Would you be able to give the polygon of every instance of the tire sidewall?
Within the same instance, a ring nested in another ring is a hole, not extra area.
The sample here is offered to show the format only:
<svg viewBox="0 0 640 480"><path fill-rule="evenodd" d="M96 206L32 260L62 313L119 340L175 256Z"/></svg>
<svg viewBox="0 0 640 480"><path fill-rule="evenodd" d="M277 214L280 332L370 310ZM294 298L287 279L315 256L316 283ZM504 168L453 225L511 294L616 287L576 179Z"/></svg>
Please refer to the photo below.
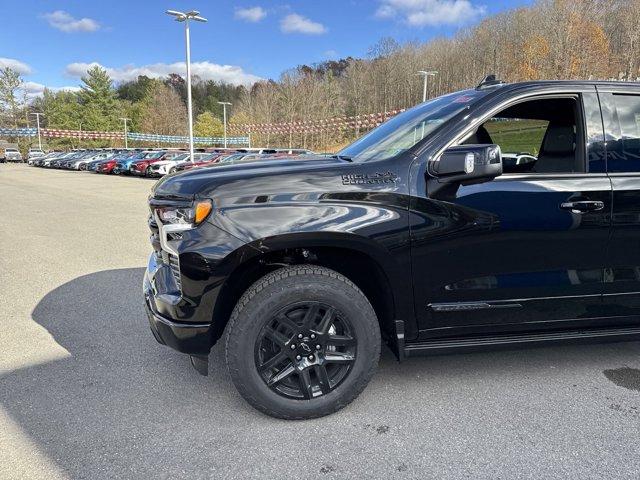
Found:
<svg viewBox="0 0 640 480"><path fill-rule="evenodd" d="M354 287L345 289L345 284L337 279L322 275L306 274L287 277L270 284L259 292L242 308L228 336L228 348L236 349L236 353L228 356L229 369L236 385L243 395L252 397L254 405L263 405L277 414L282 413L293 418L304 418L325 415L350 402L363 387L361 382L367 382L378 361L380 349L380 335L377 320L371 306L364 295ZM280 395L268 387L258 372L255 361L256 340L266 322L270 320L277 311L286 306L301 301L315 301L327 304L335 308L348 321L357 340L356 358L346 378L329 393L310 400L289 399Z"/></svg>

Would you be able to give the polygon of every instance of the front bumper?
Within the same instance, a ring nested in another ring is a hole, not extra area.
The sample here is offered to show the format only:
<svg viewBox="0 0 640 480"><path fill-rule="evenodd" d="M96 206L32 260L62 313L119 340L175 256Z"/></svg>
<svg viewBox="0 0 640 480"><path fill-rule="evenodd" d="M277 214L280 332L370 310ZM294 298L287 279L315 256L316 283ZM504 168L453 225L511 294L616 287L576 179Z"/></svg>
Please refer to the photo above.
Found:
<svg viewBox="0 0 640 480"><path fill-rule="evenodd" d="M151 254L142 286L149 325L154 337L160 344L168 346L180 352L192 355L208 355L211 348L211 323L196 323L178 322L167 318L158 313L157 308L158 302L170 304L177 304L180 300L179 294L160 294L153 287L152 283L156 276L169 275L171 273L161 270L168 267L156 263L155 254Z"/></svg>

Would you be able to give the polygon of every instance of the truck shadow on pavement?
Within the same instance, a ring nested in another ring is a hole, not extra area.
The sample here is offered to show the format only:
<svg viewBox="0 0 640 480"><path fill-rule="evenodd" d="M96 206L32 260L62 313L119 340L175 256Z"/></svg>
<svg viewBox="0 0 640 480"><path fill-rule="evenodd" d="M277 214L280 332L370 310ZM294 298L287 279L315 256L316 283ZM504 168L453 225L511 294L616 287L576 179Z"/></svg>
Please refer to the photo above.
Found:
<svg viewBox="0 0 640 480"><path fill-rule="evenodd" d="M307 422L284 422L264 416L250 408L237 393L227 375L221 345L214 347L210 360L210 377L201 377L190 365L188 357L156 343L148 328L141 293L142 267L98 272L74 279L47 294L32 311L32 319L48 331L56 342L70 353L70 357L9 372L0 377L0 404L18 426L56 466L73 478L200 478L253 477L272 478L316 472L326 478L360 474L416 476L411 464L431 437L422 437L420 425L444 429L457 408L484 411L487 404L506 405L512 389L537 391L539 381L555 381L569 389L583 382L582 370L598 373L607 367L617 367L637 358L638 344L567 347L411 359L400 366L387 349L383 355L378 373L366 391L350 406L335 415ZM319 461L315 450L300 447L300 439L320 437L337 447ZM565 365L579 365L578 379L553 378ZM370 462L354 468L355 459L362 457L365 441ZM395 448L388 448L388 438L404 427L404 433L395 437ZM597 382L609 383L602 374ZM452 437L460 433L453 429L448 432ZM280 467L274 476L274 463ZM458 397L456 407L450 399Z"/></svg>

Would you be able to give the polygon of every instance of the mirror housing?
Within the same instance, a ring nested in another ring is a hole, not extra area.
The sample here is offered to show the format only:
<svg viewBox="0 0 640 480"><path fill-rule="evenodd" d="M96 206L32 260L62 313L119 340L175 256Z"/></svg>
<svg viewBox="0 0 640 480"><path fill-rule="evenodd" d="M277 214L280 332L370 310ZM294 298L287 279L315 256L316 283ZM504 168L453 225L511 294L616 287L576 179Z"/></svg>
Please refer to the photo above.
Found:
<svg viewBox="0 0 640 480"><path fill-rule="evenodd" d="M483 181L489 181L503 173L502 157L499 145L493 144L489 145L461 145L447 148L433 164L431 172L437 179L439 183L477 183Z"/></svg>

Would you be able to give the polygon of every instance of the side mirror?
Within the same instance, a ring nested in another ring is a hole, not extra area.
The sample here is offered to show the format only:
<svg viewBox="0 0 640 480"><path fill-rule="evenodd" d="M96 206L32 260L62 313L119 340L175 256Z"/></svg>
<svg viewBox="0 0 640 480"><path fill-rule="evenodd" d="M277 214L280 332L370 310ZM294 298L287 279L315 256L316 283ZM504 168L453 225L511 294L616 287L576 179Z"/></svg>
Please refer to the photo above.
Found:
<svg viewBox="0 0 640 480"><path fill-rule="evenodd" d="M444 151L434 163L431 169L432 173L437 179L439 183L476 183L493 179L503 173L503 167L500 146L495 145L463 145L451 147Z"/></svg>

